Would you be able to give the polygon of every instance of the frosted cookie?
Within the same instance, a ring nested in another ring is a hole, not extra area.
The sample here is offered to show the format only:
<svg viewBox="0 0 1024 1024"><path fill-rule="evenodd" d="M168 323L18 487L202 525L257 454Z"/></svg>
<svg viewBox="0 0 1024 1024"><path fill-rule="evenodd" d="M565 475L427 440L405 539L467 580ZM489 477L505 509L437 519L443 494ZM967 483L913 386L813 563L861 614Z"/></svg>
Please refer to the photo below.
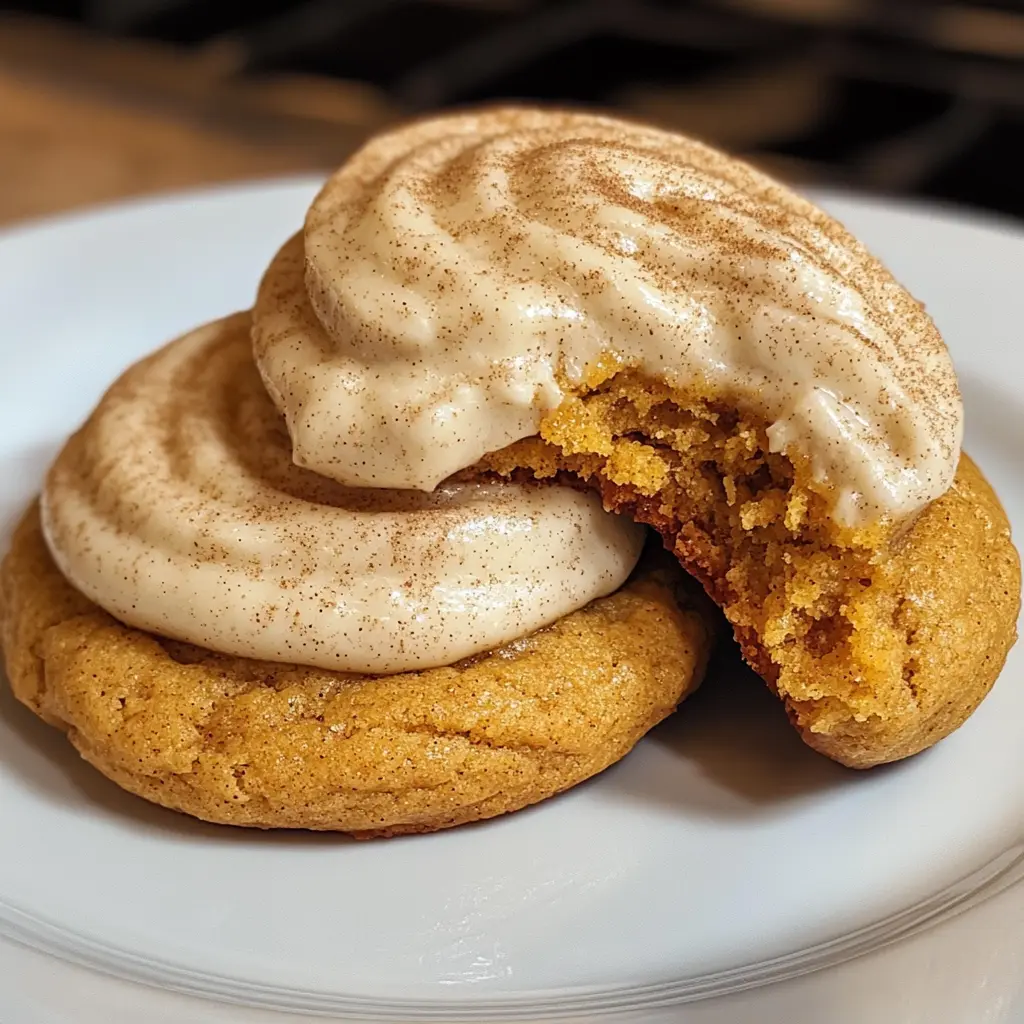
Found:
<svg viewBox="0 0 1024 1024"><path fill-rule="evenodd" d="M252 360L247 313L191 331L125 372L58 456L47 477L41 510L29 510L0 569L0 640L14 693L24 704L61 729L89 762L128 791L207 820L248 826L332 829L366 835L429 831L514 810L569 788L618 760L700 682L711 641L707 606L667 555L635 567L645 535L639 527L602 509L597 496L570 489L471 482L444 486L431 493L350 489L294 465L284 423L267 395Z"/></svg>
<svg viewBox="0 0 1024 1024"><path fill-rule="evenodd" d="M56 567L43 540L37 509L32 508L19 527L0 569L0 637L10 683L19 700L61 730L89 763L130 793L208 821L244 826L340 830L363 837L430 831L513 811L570 788L621 758L700 682L711 640L706 614L674 565L643 569L621 588L535 633L453 666L385 676L362 675L227 656L149 634L118 622L74 589Z"/></svg>
<svg viewBox="0 0 1024 1024"><path fill-rule="evenodd" d="M998 500L960 451L963 413L955 372L941 337L921 305L836 220L752 168L685 137L604 116L506 108L444 116L402 126L371 141L329 180L310 208L303 232L284 246L267 271L254 310L254 352L269 392L288 422L299 462L349 486L432 486L451 477L576 475L599 490L606 505L658 529L686 569L699 578L732 624L748 659L783 699L806 740L842 762L861 768L911 754L956 728L987 691L1015 637L1020 565Z"/></svg>

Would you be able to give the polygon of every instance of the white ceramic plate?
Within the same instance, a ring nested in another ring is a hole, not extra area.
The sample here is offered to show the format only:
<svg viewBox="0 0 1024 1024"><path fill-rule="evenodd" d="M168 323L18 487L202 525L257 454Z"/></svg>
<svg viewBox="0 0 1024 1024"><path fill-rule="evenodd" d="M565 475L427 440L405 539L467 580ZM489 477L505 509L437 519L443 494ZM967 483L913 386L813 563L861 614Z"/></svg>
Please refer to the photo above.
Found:
<svg viewBox="0 0 1024 1024"><path fill-rule="evenodd" d="M791 1021L1010 1020L1024 932L1018 875L1024 875L1024 648L1017 648L993 694L964 728L937 748L906 763L858 775L805 749L759 681L734 667L723 671L621 764L567 795L511 817L435 835L361 844L332 835L258 833L206 825L128 797L81 762L63 739L15 704L4 688L0 707L0 1021L258 1020L321 1014L378 1019L527 1019L631 1013L633 1019L769 1021L776 1005ZM277 244L298 226L315 184L301 181L163 199L65 219L11 233L0 241L0 529L4 538L62 440L124 366L188 326L250 304L259 275ZM1017 526L1024 528L1022 353L1017 346L1024 233L932 212L832 197L827 203L928 303L958 362L968 410L968 446L990 477ZM899 961L924 940L910 937L996 892L997 899L928 934L956 936L940 983ZM858 1016L883 989L886 966L899 963L902 989L877 1015ZM966 929L997 935L995 950L1010 979L993 989L994 959L971 960L984 943ZM969 1007L968 1016L950 1017L950 979ZM836 966L899 940L904 944L845 967ZM941 991L935 1013L915 1013ZM900 999L916 1016L898 1017Z"/></svg>

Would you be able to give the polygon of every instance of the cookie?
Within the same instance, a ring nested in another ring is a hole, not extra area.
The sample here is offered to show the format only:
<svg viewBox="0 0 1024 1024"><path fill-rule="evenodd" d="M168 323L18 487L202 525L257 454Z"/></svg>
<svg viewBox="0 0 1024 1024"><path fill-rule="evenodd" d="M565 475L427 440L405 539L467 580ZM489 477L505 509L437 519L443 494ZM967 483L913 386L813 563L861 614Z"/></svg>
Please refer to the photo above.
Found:
<svg viewBox="0 0 1024 1024"><path fill-rule="evenodd" d="M152 802L210 821L243 826L340 830L361 837L427 832L513 811L568 789L619 760L701 682L711 640L708 613L671 561L645 561L625 586L544 629L489 653L443 668L386 676L363 676L225 656L125 627L76 591L55 567L44 540L35 506L20 523L0 570L0 637L10 683L18 700L63 731L86 760L121 787Z"/></svg>

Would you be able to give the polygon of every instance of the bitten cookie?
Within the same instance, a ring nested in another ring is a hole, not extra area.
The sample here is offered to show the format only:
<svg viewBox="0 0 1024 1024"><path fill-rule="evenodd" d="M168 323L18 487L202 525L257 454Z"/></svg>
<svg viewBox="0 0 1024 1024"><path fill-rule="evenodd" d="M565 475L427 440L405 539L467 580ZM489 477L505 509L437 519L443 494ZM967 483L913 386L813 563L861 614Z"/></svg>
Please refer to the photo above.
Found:
<svg viewBox="0 0 1024 1024"><path fill-rule="evenodd" d="M767 454L762 432L733 415L702 416L700 406L676 406L663 389L611 384L541 429L550 440L530 439L485 459L485 467L520 476L525 466L542 478L571 472L600 490L606 505L656 528L684 567L694 574L731 620L746 660L784 701L792 721L807 744L849 767L865 768L906 757L930 746L961 725L991 689L1016 638L1021 583L1020 564L1003 507L974 462L963 454L952 486L874 557L830 543L824 532L794 526L791 509L797 502L783 461Z"/></svg>
<svg viewBox="0 0 1024 1024"><path fill-rule="evenodd" d="M750 166L682 135L594 113L506 107L446 114L395 127L369 141L330 177L308 210L302 231L282 247L264 275L253 312L253 355L302 463L347 486L431 487L458 474L470 482L491 471L519 480L525 473L566 483L573 474L600 490L606 506L654 527L725 612L750 662L783 699L807 742L847 765L865 767L913 754L954 729L989 689L1014 638L1020 586L1018 560L1000 504L962 451L963 405L951 356L925 308L832 216Z"/></svg>

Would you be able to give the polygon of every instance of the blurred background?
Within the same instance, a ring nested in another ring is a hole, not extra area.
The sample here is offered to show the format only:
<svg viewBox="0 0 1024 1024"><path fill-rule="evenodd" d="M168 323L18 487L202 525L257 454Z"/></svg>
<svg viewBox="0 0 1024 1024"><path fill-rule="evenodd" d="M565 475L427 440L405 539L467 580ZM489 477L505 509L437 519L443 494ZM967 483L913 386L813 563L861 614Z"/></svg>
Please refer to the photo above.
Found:
<svg viewBox="0 0 1024 1024"><path fill-rule="evenodd" d="M500 98L535 99L612 107L707 138L795 182L935 199L1024 217L1024 185L1019 154L1024 152L1024 0L395 0L27 0L0 4L0 220L9 221L102 200L168 188L333 167L368 133L410 113Z"/></svg>

